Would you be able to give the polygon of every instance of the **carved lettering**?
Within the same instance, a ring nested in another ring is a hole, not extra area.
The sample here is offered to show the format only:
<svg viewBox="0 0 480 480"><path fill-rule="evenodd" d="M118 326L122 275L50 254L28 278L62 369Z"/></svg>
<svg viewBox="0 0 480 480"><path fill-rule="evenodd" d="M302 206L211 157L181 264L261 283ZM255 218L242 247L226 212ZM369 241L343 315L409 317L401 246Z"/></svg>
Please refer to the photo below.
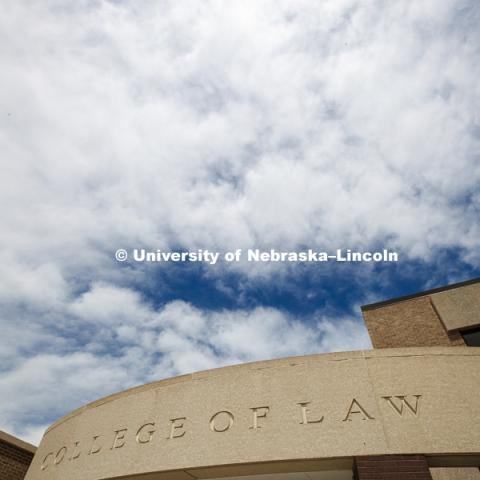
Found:
<svg viewBox="0 0 480 480"><path fill-rule="evenodd" d="M50 457L54 458L54 454L53 452L49 452L45 457L40 468L41 468L42 471L45 471L48 467L48 458Z"/></svg>
<svg viewBox="0 0 480 480"><path fill-rule="evenodd" d="M151 422L153 423L147 423L141 426L138 430L136 434L136 442L139 444L145 444L149 443L152 439L155 432L155 423ZM146 439L141 437L144 432L149 435ZM152 427L148 429L144 427Z"/></svg>
<svg viewBox="0 0 480 480"><path fill-rule="evenodd" d="M265 418L271 407L265 406L261 407L255 407L250 409L253 413L253 425L248 428L253 429L257 429L261 428L258 424L258 419L261 418Z"/></svg>
<svg viewBox="0 0 480 480"><path fill-rule="evenodd" d="M92 444L89 452L88 455L91 455L99 453L101 451L102 447L101 445L96 445L96 440L101 436L99 435L93 437Z"/></svg>
<svg viewBox="0 0 480 480"><path fill-rule="evenodd" d="M61 448L60 448L56 454L54 460L54 465L58 465L64 460L66 452L67 452L67 447L65 446Z"/></svg>
<svg viewBox="0 0 480 480"><path fill-rule="evenodd" d="M78 458L80 456L81 452L80 450L77 450L78 446L81 443L78 441L77 440L74 444L73 452L71 458L70 456L70 460L74 460Z"/></svg>
<svg viewBox="0 0 480 480"><path fill-rule="evenodd" d="M126 427L122 429L117 430L113 433L115 433L113 443L111 448L109 449L113 450L118 448L122 448L125 444L126 439L125 438L125 434L128 430Z"/></svg>
<svg viewBox="0 0 480 480"><path fill-rule="evenodd" d="M308 417L309 409L306 407L312 402L302 402L297 404L301 407L302 416L302 420L299 424L311 424L320 423L323 421L324 417L325 416L321 416L319 419L315 420L309 420Z"/></svg>
<svg viewBox="0 0 480 480"><path fill-rule="evenodd" d="M210 422L210 427L211 431L216 432L224 432L228 430L233 426L234 422L234 416L231 412L224 410L226 411L220 411L216 413L211 417ZM227 421L225 422L221 422L219 426L217 420L218 417L223 418Z"/></svg>
<svg viewBox="0 0 480 480"><path fill-rule="evenodd" d="M170 434L168 438L170 439L183 437L185 434L184 425L183 421L186 420L186 417L177 417L179 418L170 419L171 425ZM179 422L182 421L181 423L176 423ZM180 431L177 430L182 430Z"/></svg>
<svg viewBox="0 0 480 480"><path fill-rule="evenodd" d="M400 395L398 396L386 396L382 397L389 403L396 413L403 417L404 407L405 405L409 411L410 410L414 416L417 416L419 407L419 401L422 395L411 395L415 398L414 402L414 406L407 400L407 396ZM392 398L398 399L400 402L399 407L396 403Z"/></svg>
<svg viewBox="0 0 480 480"><path fill-rule="evenodd" d="M360 405L358 401L354 398L352 401L347 414L343 421L352 421L351 416L355 414L361 414L362 416L362 420L374 420L374 417L370 416L364 408Z"/></svg>
<svg viewBox="0 0 480 480"><path fill-rule="evenodd" d="M52 451L45 455L40 465L40 471L53 470L62 463L65 459L74 460L82 455L94 455L102 451L102 454L124 447L129 438L133 436L134 429L121 428L116 430L112 429L114 442L110 443L112 433L106 432L93 436L88 440L75 441ZM396 395L377 397L385 400L399 417L412 416L417 417L420 413L420 402L422 395L411 394L413 395ZM300 425L310 425L323 423L325 417L322 407L313 408L311 401L295 403L300 408L299 417L294 416L290 421L294 423L299 421ZM236 419L233 413L227 410L223 410L215 413L209 420L209 427L212 432L219 433L228 431L234 426ZM249 415L249 409L252 415L252 421L247 427L251 430L258 430L268 424L271 406L259 406L243 410L243 415ZM356 419L369 420L376 420L362 405L357 398L353 398L342 421L350 422ZM137 445L150 444L159 427L159 422L148 422L140 425L135 434L135 441ZM186 432L185 428L187 417L169 418L169 435L161 442L185 436ZM279 421L280 413L274 413L274 420ZM202 441L201 437L197 440Z"/></svg>

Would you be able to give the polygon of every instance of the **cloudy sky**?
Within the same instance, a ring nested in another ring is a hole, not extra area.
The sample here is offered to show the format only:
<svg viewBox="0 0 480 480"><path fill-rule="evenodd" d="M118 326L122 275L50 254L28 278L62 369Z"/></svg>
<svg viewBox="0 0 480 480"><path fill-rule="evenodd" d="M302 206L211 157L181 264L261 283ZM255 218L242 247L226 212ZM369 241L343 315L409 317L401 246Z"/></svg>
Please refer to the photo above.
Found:
<svg viewBox="0 0 480 480"><path fill-rule="evenodd" d="M0 219L0 428L36 443L49 423L84 403L128 387L178 374L234 363L297 354L371 347L360 315L359 305L480 276L480 3L475 0L401 0L393 2L369 0L177 0L173 1L41 0L5 0L0 15ZM334 250L338 248L397 250L401 258L397 264L287 264L217 263L153 264L115 261L114 253L120 247L186 251L206 248L223 252L237 248Z"/></svg>

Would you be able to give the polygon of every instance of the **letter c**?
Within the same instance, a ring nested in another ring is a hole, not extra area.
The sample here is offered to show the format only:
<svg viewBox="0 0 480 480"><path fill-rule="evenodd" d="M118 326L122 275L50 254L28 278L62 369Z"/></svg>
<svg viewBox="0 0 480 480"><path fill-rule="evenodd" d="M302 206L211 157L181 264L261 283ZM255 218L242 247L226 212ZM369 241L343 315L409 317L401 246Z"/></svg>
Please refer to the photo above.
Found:
<svg viewBox="0 0 480 480"><path fill-rule="evenodd" d="M53 452L49 452L45 457L40 468L43 471L45 471L48 467L47 461L49 457L54 457L54 453Z"/></svg>

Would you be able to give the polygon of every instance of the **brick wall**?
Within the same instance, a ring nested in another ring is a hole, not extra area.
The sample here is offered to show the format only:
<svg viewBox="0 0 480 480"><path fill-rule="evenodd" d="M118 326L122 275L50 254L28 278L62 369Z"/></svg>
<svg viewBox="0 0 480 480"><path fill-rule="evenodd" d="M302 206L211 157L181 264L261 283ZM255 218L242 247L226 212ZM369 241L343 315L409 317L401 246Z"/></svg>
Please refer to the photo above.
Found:
<svg viewBox="0 0 480 480"><path fill-rule="evenodd" d="M463 339L459 333L449 333L444 327L442 322L433 306L429 296L425 296L378 307L364 309L362 313L374 348L392 348L438 346L465 346Z"/></svg>
<svg viewBox="0 0 480 480"><path fill-rule="evenodd" d="M33 458L33 453L28 452L0 439L0 480L23 480L30 464Z"/></svg>
<svg viewBox="0 0 480 480"><path fill-rule="evenodd" d="M421 455L383 455L381 456L374 456L356 457L354 466L355 480L433 480L425 457Z"/></svg>

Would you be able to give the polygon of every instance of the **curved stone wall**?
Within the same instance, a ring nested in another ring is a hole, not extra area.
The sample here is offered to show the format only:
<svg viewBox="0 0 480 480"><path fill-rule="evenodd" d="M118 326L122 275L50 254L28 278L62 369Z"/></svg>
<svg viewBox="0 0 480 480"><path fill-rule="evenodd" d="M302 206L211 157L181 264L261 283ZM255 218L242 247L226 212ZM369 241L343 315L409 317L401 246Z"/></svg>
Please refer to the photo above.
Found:
<svg viewBox="0 0 480 480"><path fill-rule="evenodd" d="M354 456L375 454L418 453L434 456L438 465L439 459L472 458L480 453L480 349L463 347L372 350L296 357L222 368L178 377L135 388L97 401L71 413L50 427L43 438L25 480L92 480L126 478L156 472L168 472L168 478L204 478L243 473L267 473L289 468L296 470L345 468ZM160 478L158 474L143 476L144 480Z"/></svg>

